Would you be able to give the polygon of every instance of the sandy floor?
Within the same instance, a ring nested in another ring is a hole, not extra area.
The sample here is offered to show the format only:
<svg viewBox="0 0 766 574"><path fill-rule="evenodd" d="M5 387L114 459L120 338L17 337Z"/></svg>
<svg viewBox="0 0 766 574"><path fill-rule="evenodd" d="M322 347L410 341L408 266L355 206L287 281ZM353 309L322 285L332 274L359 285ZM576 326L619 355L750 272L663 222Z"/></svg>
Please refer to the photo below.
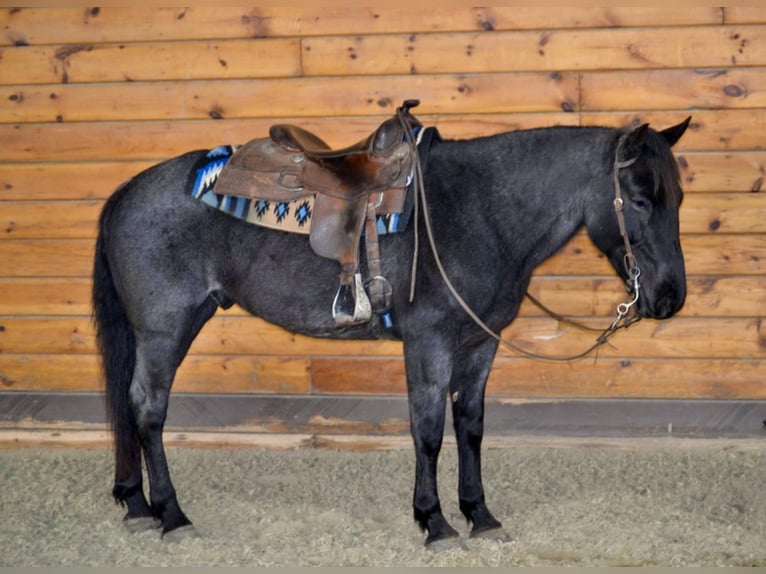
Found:
<svg viewBox="0 0 766 574"><path fill-rule="evenodd" d="M465 547L436 553L422 548L423 536L412 521L410 505L414 463L411 450L363 453L308 449L293 451L172 449L168 455L182 506L195 524L199 536L176 543L163 542L156 531L129 533L121 523L123 512L110 498L112 468L111 453L105 450L31 449L0 451L0 566L323 565L472 566L487 565L766 565L766 498L764 492L766 445L763 441L643 440L577 446L538 439L516 447L490 450L485 453L485 482L490 508L505 525L512 541L465 540ZM458 511L456 497L456 458L452 447L445 449L440 468L442 503L448 517L464 536L469 531Z"/></svg>

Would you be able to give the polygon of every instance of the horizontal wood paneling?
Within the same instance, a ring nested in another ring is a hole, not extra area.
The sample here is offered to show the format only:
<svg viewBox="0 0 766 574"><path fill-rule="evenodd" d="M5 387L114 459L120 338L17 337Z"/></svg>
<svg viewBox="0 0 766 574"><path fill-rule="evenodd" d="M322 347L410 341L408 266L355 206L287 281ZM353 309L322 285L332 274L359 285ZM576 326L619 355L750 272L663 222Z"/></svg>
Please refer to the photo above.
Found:
<svg viewBox="0 0 766 574"><path fill-rule="evenodd" d="M17 267L7 269L6 276L13 277L43 276L66 277L84 277L91 274L93 243L87 240L10 240L0 241L0 259L16 262ZM761 235L748 235L739 237L733 242L728 235L687 236L683 242L687 273L694 275L762 275L766 264L764 253L766 246L766 237ZM538 269L540 273L554 275L607 275L613 272L604 256L598 252L587 237L578 234L553 257L542 264Z"/></svg>
<svg viewBox="0 0 766 574"><path fill-rule="evenodd" d="M173 389L179 392L263 393L276 394L305 394L311 391L309 367L307 359L283 357L218 356L212 357L194 355L188 356L180 368ZM94 354L72 354L42 355L0 354L0 391L49 391L60 392L103 391L103 386L100 380L100 366L98 356Z"/></svg>
<svg viewBox="0 0 766 574"><path fill-rule="evenodd" d="M304 128L319 134L329 144L335 146L347 145L366 137L385 117L344 118L289 118L281 117L235 121L181 121L172 123L160 122L57 123L0 125L0 138L7 143L7 161L19 162L60 161L113 161L117 158L124 160L166 159L193 149L208 149L222 143L243 143L253 138L267 136L270 125L274 123L298 123ZM437 125L444 138L452 138L485 135L516 129L530 128L541 125L577 125L579 119L575 114L561 112L549 114L527 114L470 116L420 116L429 125Z"/></svg>
<svg viewBox="0 0 766 574"><path fill-rule="evenodd" d="M3 274L7 277L87 277L91 274L94 244L92 240L78 239L53 239L23 240L7 239L0 242L0 260L15 262L13 266L7 268ZM687 273L693 275L762 275L766 270L766 236L758 234L737 236L735 241L730 235L688 235L682 241ZM538 268L539 273L553 275L609 275L614 272L606 259L593 245L586 236L577 235L555 255Z"/></svg>
<svg viewBox="0 0 766 574"><path fill-rule="evenodd" d="M5 239L48 239L63 238L96 239L97 229L96 222L104 202L91 200L78 201L46 201L0 202L0 231ZM762 201L760 196L753 194L711 194L687 195L681 215L681 233L685 234L715 232L719 234L741 234L766 233L766 203Z"/></svg>
<svg viewBox="0 0 766 574"><path fill-rule="evenodd" d="M149 156L156 154L156 159L88 162L85 158L75 163L47 162L0 164L0 199L11 201L105 199L124 181L170 155L177 149L186 151L195 147L194 137L198 138L197 147L202 148L209 144L204 138L226 143L242 143L253 137L263 137L262 133L250 131L244 125L237 130L215 130L222 122L211 122L203 129L182 131L163 149L157 145L136 151L138 142L150 141L157 131L153 124L138 126L133 130L123 127L136 139L128 140L127 145L134 145L133 150ZM761 189L766 171L766 151L740 152L685 152L678 154L681 170L683 187L688 196L680 215L684 218L690 203L695 199L689 194L696 192L757 192ZM567 119L576 119L571 114L547 115L534 115L515 116L518 129L545 122L564 124ZM65 129L61 135L75 139L88 137L93 139L95 153L95 138L87 133L87 127L83 126L78 131ZM59 134L54 128L50 133L38 132L39 137L55 137ZM346 138L334 133L332 139L342 141ZM30 146L40 141L29 137ZM57 149L51 149L49 154L55 158ZM138 133L141 127L147 128L146 132ZM80 146L79 152L85 155L85 150ZM184 143L182 134L188 138Z"/></svg>
<svg viewBox="0 0 766 574"><path fill-rule="evenodd" d="M766 107L766 71L762 68L738 68L733 70L719 69L689 69L671 70L625 71L618 75L606 72L596 72L581 74L580 92L582 110L689 109L733 108L742 109L756 109Z"/></svg>
<svg viewBox="0 0 766 574"><path fill-rule="evenodd" d="M712 399L733 398L762 400L766 398L766 387L762 384L764 373L762 360L611 359L602 357L595 361L587 359L566 364L511 358L497 358L486 390L489 397L530 398L683 398L691 396ZM301 360L190 355L180 369L173 388L175 392L271 393L306 392L301 381L306 377ZM6 391L100 391L98 361L96 355L1 355L0 360L0 383ZM312 392L326 394L388 395L406 392L403 361L399 358L351 358L329 357L315 360L311 368Z"/></svg>
<svg viewBox="0 0 766 574"><path fill-rule="evenodd" d="M406 74L492 73L514 71L537 71L586 70L724 67L733 65L754 66L766 64L766 26L718 26L712 29L703 27L669 28L653 30L650 34L642 29L565 30L484 34L422 34L311 38L303 42L303 72L308 75L335 76Z"/></svg>
<svg viewBox="0 0 766 574"><path fill-rule="evenodd" d="M381 8L323 6L312 9L277 7L244 8L222 7L167 8L123 7L64 9L5 9L0 12L0 26L6 33L0 37L7 45L22 44L132 42L163 40L196 40L349 34L387 34L412 32L491 31L515 29L580 28L630 26L642 27L657 26L722 24L724 16L722 9L714 7L650 7L644 8L592 7L587 10L575 7L558 7L553 15L548 7L506 7L466 8L445 6L436 11L430 8ZM753 17L739 11L730 21L751 21Z"/></svg>
<svg viewBox="0 0 766 574"><path fill-rule="evenodd" d="M739 398L762 399L766 396L766 387L762 384L764 373L763 362L758 360L610 359L601 357L597 360L586 359L572 363L556 363L524 359L496 358L487 388L487 395L492 397L551 398L592 398L597 397L620 398L679 398L692 396L700 398ZM407 391L402 361L390 359L323 359L314 361L312 372L315 391L331 393L372 394Z"/></svg>
<svg viewBox="0 0 766 574"><path fill-rule="evenodd" d="M122 160L164 159L194 149L207 149L223 143L243 143L255 137L265 137L272 123L297 123L309 130L320 134L332 146L348 145L367 136L385 116L328 119L280 117L243 120L234 122L218 121L62 123L0 125L0 137L6 146L6 160L11 162ZM728 161L739 161L737 156L727 159L727 154L747 151L754 155L742 157L742 166L733 165L730 171L718 171L712 176L721 179L745 177L762 168L762 143L758 130L766 128L766 118L747 110L705 111L678 110L673 112L619 113L534 113L530 114L440 115L418 114L424 124L437 126L445 139L489 135L501 132L544 125L576 125L581 121L586 125L639 125L646 122L659 129L675 125L692 115L692 125L679 143L677 153L692 158L692 152L701 154L717 153L725 155L713 167L724 168ZM732 173L740 167L746 170L742 175ZM749 157L759 164L748 165ZM744 129L748 122L753 129Z"/></svg>
<svg viewBox="0 0 766 574"><path fill-rule="evenodd" d="M15 317L27 316L38 317L47 315L88 317L91 313L90 292L91 283L88 278L44 278L0 278L0 314ZM760 317L766 315L766 277L756 276L707 277L689 276L687 283L688 296L679 316L690 317ZM624 285L614 276L593 277L564 276L552 277L538 274L533 277L529 290L531 294L560 313L570 317L609 317L618 303L625 299ZM525 301L520 311L521 316L542 316L543 312L529 301ZM247 315L244 310L235 306L226 311L218 310L218 316Z"/></svg>
<svg viewBox="0 0 766 574"><path fill-rule="evenodd" d="M745 358L766 357L766 325L760 319L746 318L674 318L661 322L643 321L635 325L599 352L599 356L629 358L633 357L650 358L668 356L683 358ZM393 341L338 341L305 337L293 334L254 318L242 316L226 316L212 318L195 341L190 352L202 354L277 356L401 356L401 344ZM3 320L3 330L0 334L0 350L4 352L33 353L81 353L90 354L95 352L94 333L90 320L78 318L7 318ZM555 356L568 356L583 350L595 340L596 335L546 317L525 318L521 317L503 332L506 336L527 351ZM611 322L609 316L585 321L591 327L604 328ZM514 356L517 352L501 347L499 356Z"/></svg>
<svg viewBox="0 0 766 574"><path fill-rule="evenodd" d="M724 23L728 24L741 23L762 23L766 22L766 14L761 6L730 6L723 9Z"/></svg>
<svg viewBox="0 0 766 574"><path fill-rule="evenodd" d="M512 113L560 111L564 105L570 110L576 106L578 77L573 74L515 73L505 76L483 75L382 76L378 77L306 78L271 80L226 80L147 82L132 82L119 85L107 84L70 84L58 86L0 87L0 100L11 103L0 108L0 123L159 120L202 119L232 119L287 115L299 117L328 116L342 114L365 115L392 114L407 94L429 102L429 113ZM525 90L509 91L507 85L524 84ZM265 102L260 107L252 102ZM337 94L347 94L340 100Z"/></svg>
<svg viewBox="0 0 766 574"><path fill-rule="evenodd" d="M298 123L339 147L364 138L406 98L420 98L419 118L449 138L466 138L547 125L671 126L692 115L690 129L676 148L685 198L681 211L681 230L688 275L688 301L678 317L662 322L643 321L620 335L593 360L564 364L531 361L501 350L490 378L489 395L506 397L646 397L763 398L764 335L760 324L766 310L766 210L762 192L766 163L766 9L758 7L594 7L380 8L313 7L73 8L0 9L0 347L0 390L77 391L101 389L90 312L90 277L97 218L104 201L120 183L157 162L191 150L264 137L273 123ZM180 370L174 389L190 392L393 394L406 392L400 343L316 340L294 335L235 309L219 313L202 332ZM610 266L582 232L536 271L529 290L558 312L600 325L608 324L625 292ZM524 302L519 319L505 333L534 351L556 355L582 350L594 337L544 316L533 304Z"/></svg>
<svg viewBox="0 0 766 574"><path fill-rule="evenodd" d="M658 128L662 128L676 124L691 114L692 120L689 128L677 147L677 151L712 151L763 150L763 140L760 136L760 130L766 128L766 114L751 110L728 109L714 110L700 110L653 111L630 113L606 112L582 112L581 117L582 125L625 125L636 126L646 123Z"/></svg>
<svg viewBox="0 0 766 574"><path fill-rule="evenodd" d="M23 50L8 50L4 53L0 85L111 82L137 82L161 80L194 80L211 79L287 77L300 75L301 69L300 41L294 39L284 40L259 39L222 42L188 43L105 44L95 45L80 44L55 47L30 48Z"/></svg>

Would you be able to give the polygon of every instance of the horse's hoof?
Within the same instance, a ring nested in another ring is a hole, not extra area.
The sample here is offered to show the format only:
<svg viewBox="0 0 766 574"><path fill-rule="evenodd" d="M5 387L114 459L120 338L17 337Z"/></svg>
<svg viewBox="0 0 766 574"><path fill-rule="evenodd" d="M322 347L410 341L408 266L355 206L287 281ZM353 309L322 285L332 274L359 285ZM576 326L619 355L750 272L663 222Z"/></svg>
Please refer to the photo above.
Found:
<svg viewBox="0 0 766 574"><path fill-rule="evenodd" d="M481 539L499 542L510 542L514 539L501 527L496 528L491 528L479 530L480 531L471 532L470 538L475 539Z"/></svg>
<svg viewBox="0 0 766 574"><path fill-rule="evenodd" d="M451 536L442 538L426 542L426 548L429 550L437 553L454 550L459 550L463 551L468 550L467 546L459 536Z"/></svg>
<svg viewBox="0 0 766 574"><path fill-rule="evenodd" d="M192 524L188 524L162 534L162 540L171 543L178 543L188 539L200 538L198 532Z"/></svg>
<svg viewBox="0 0 766 574"><path fill-rule="evenodd" d="M147 516L148 517L126 517L123 521L124 526L130 533L134 534L150 530L155 530L159 528L161 524L156 518Z"/></svg>

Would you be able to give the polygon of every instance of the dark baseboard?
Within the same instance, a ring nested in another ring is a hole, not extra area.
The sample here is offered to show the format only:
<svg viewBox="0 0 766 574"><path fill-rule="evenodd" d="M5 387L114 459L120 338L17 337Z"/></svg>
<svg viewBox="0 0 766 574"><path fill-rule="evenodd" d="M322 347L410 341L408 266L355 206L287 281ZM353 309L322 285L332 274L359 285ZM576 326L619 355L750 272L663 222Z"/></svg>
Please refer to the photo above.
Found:
<svg viewBox="0 0 766 574"><path fill-rule="evenodd" d="M766 437L766 401L728 400L567 399L533 401L488 399L486 404L485 436L492 437L535 436L549 435L567 437L650 437L667 436L711 438L741 438ZM407 397L353 396L296 396L172 394L167 424L169 430L221 431L235 429L240 432L340 435L407 436L409 432ZM4 428L44 429L53 425L81 425L86 428L106 424L103 395L91 393L48 393L2 392L0 396L0 425ZM447 429L452 425L448 408Z"/></svg>

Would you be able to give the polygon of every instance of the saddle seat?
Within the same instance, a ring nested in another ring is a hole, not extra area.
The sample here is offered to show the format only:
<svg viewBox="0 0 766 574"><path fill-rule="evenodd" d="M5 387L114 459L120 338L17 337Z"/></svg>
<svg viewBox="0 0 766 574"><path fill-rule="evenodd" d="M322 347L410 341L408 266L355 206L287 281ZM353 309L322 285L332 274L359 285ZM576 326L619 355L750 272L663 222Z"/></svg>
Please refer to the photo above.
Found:
<svg viewBox="0 0 766 574"><path fill-rule="evenodd" d="M301 154L310 162L314 163L333 175L337 185L334 190L325 190L327 194L350 198L358 194L378 191L400 186L397 180L403 177L409 178L411 168L409 144L405 141L405 130L398 117L394 116L385 121L369 136L350 146L339 149L333 149L320 137L302 127L290 124L275 124L269 130L271 141L286 151ZM302 182L306 187L318 186L321 193L326 187L326 173L312 179L311 170L307 170ZM418 104L417 100L406 100L402 107L406 113Z"/></svg>
<svg viewBox="0 0 766 574"><path fill-rule="evenodd" d="M355 324L368 320L372 313L358 271L360 241L364 224L368 222L366 240L371 281L383 280L384 286L376 285L373 306L378 311L390 305L390 287L380 273L380 264L375 223L376 213L399 213L403 211L406 189L412 174L415 158L403 122L413 129L422 125L408 110L418 105L418 100L406 100L393 117L386 120L368 137L348 147L334 150L320 137L301 127L289 124L275 124L270 129L270 137L253 140L238 148L221 172L215 185L216 193L277 202L287 202L311 195L314 199L309 238L311 247L318 255L338 261L341 266L340 287L332 310L337 324Z"/></svg>

